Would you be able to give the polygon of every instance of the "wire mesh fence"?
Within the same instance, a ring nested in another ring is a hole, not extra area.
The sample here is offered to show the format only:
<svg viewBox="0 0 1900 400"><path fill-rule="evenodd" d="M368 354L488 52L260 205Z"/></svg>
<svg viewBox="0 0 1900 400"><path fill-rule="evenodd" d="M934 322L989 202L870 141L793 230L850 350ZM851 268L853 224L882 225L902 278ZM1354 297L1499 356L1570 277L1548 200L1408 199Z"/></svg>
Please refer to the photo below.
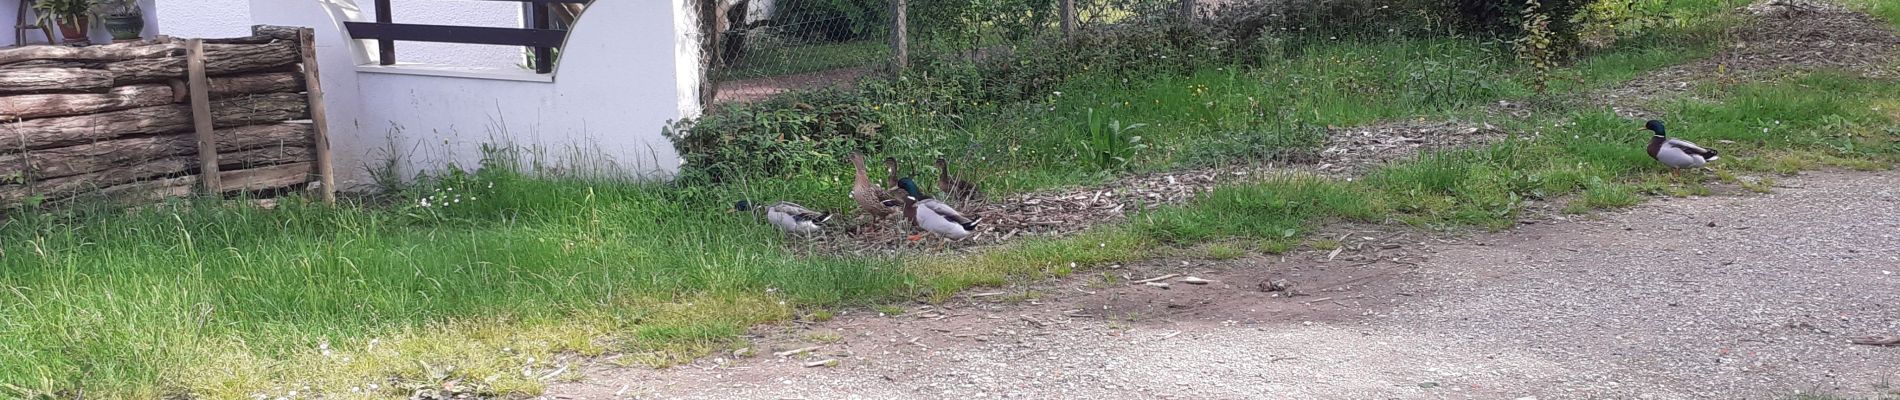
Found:
<svg viewBox="0 0 1900 400"><path fill-rule="evenodd" d="M716 45L712 46L710 79L719 87L718 102L740 102L760 99L784 91L844 84L869 74L884 72L900 58L974 61L993 51L1144 19L1177 17L1210 0L718 0L716 8ZM905 34L900 45L894 31L901 29ZM897 18L899 6L904 10L902 19Z"/></svg>
<svg viewBox="0 0 1900 400"><path fill-rule="evenodd" d="M858 69L875 67L889 62L892 56L889 39L891 30L888 0L833 1L829 0L741 0L723 5L719 16L726 28L721 31L713 78L722 81L778 77L846 69Z"/></svg>

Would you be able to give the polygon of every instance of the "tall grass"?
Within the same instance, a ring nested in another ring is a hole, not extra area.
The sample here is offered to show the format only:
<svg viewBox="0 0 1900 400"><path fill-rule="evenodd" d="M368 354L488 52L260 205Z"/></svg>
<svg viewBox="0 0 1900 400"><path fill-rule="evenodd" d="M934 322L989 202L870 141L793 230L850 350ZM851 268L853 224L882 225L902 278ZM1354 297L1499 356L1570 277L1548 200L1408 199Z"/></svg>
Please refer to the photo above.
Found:
<svg viewBox="0 0 1900 400"><path fill-rule="evenodd" d="M356 207L332 209L292 202L274 210L185 203L124 215L67 216L36 215L10 221L0 237L6 296L0 303L7 333L0 338L0 382L32 386L82 388L89 392L157 395L173 389L231 397L249 394L218 389L238 384L187 376L185 365L218 364L223 352L234 351L273 361L353 337L375 337L457 320L549 321L590 313L614 321L613 330L630 330L648 344L703 338L707 328L652 329L641 303L699 297L736 302L771 300L818 306L905 294L906 280L894 261L820 256L786 257L777 233L743 215L725 212L740 191L695 192L641 184L603 184L526 179L494 172L438 190L469 192L456 203L404 207L403 213ZM710 336L723 338L765 318L726 319L718 312L687 319L717 325ZM258 376L294 380L304 373L297 364L256 365ZM599 346L589 338L572 338L581 348L553 348L549 351L642 351L644 346ZM799 190L793 185L761 185L743 193L764 196ZM36 377L58 382L25 382Z"/></svg>

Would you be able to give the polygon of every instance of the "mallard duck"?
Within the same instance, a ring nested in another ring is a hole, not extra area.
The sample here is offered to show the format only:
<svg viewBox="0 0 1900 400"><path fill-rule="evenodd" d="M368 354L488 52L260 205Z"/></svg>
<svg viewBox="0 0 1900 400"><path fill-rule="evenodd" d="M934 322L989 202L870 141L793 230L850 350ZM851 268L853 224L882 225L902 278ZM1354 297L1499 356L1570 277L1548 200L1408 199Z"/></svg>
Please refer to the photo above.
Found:
<svg viewBox="0 0 1900 400"><path fill-rule="evenodd" d="M781 201L763 208L767 221L782 230L787 232L807 234L822 231L822 225L831 219L831 213L814 211L793 203ZM754 211L752 204L748 201L742 200L735 204L734 209L741 212Z"/></svg>
<svg viewBox="0 0 1900 400"><path fill-rule="evenodd" d="M889 190L881 188L871 182L867 172L862 154L854 152L849 155L855 170L854 182L850 194L853 199L867 215L872 216L873 220L881 220L891 215L901 203Z"/></svg>
<svg viewBox="0 0 1900 400"><path fill-rule="evenodd" d="M886 169L887 175L885 182L887 189L892 193L894 198L901 198L907 194L902 188L899 182L900 177L902 176L899 163L894 157L886 157L883 161Z"/></svg>
<svg viewBox="0 0 1900 400"><path fill-rule="evenodd" d="M900 185L900 179L902 176L899 163L894 157L885 157L884 162L887 174L886 179L887 190L891 197L900 200L900 207L907 228L916 226L915 210L910 206L906 199L908 192Z"/></svg>
<svg viewBox="0 0 1900 400"><path fill-rule="evenodd" d="M1657 120L1649 120L1645 125L1646 129L1652 131L1654 135L1647 147L1647 153L1653 158L1672 169L1672 174L1679 174L1680 169L1689 168L1702 168L1709 162L1719 159L1718 152L1713 149L1704 148L1689 141L1667 137L1663 121Z"/></svg>
<svg viewBox="0 0 1900 400"><path fill-rule="evenodd" d="M961 202L972 201L981 197L980 191L974 183L952 176L949 171L946 158L936 158L936 165L939 171L938 184L940 189L952 199Z"/></svg>
<svg viewBox="0 0 1900 400"><path fill-rule="evenodd" d="M907 193L905 199L906 207L912 214L912 223L919 228L948 239L962 239L970 236L982 218L967 218L947 204L922 193L911 178L899 178L899 184Z"/></svg>

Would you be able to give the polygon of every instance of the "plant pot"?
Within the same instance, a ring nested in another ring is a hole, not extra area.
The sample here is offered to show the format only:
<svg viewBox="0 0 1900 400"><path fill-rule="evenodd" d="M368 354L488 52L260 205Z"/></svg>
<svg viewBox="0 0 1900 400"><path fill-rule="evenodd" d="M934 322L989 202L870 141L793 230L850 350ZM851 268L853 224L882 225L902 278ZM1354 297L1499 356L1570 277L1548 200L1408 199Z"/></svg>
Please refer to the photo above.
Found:
<svg viewBox="0 0 1900 400"><path fill-rule="evenodd" d="M133 40L140 39L144 27L144 23L142 17L137 15L108 15L103 18L103 24L115 41Z"/></svg>
<svg viewBox="0 0 1900 400"><path fill-rule="evenodd" d="M66 44L83 44L90 43L89 34L90 18L85 16L81 16L73 20L61 18L57 25Z"/></svg>

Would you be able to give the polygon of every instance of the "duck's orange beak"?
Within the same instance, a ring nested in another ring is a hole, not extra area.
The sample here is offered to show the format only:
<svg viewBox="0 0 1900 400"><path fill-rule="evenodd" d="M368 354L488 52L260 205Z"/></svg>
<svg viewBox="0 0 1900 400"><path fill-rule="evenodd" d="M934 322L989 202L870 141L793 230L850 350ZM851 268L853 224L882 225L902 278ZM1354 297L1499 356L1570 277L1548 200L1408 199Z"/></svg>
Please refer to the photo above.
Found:
<svg viewBox="0 0 1900 400"><path fill-rule="evenodd" d="M907 237L908 240L913 242L921 240L923 236L920 234L914 234Z"/></svg>

